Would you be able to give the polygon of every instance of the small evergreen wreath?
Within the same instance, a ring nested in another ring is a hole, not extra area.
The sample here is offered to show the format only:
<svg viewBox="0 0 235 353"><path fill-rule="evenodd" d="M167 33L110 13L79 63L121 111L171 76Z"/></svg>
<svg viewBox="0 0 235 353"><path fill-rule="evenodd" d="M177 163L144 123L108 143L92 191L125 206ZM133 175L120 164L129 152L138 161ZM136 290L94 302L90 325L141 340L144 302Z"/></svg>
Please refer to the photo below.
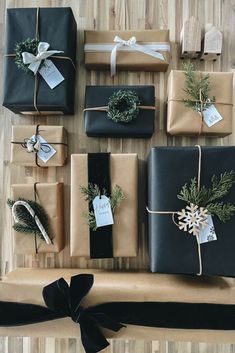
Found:
<svg viewBox="0 0 235 353"><path fill-rule="evenodd" d="M24 52L28 52L31 53L36 56L39 42L39 40L35 38L31 39L32 38L28 38L24 41L20 42L15 45L15 62L18 68L22 70L26 73L31 73L32 75L32 71L28 68L29 65L23 63L22 53Z"/></svg>
<svg viewBox="0 0 235 353"><path fill-rule="evenodd" d="M119 122L122 123L128 123L134 119L136 119L138 115L140 102L138 95L134 91L130 90L120 90L118 91L113 93L110 97L108 103L108 108L107 115L108 119L109 119L117 123Z"/></svg>

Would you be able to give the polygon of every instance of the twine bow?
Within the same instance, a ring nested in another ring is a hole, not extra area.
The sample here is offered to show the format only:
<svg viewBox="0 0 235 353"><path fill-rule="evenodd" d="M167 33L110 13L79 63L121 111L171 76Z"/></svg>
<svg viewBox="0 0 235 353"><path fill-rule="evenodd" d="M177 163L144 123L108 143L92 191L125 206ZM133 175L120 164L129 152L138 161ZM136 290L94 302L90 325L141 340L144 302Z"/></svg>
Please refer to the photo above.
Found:
<svg viewBox="0 0 235 353"><path fill-rule="evenodd" d="M45 153L49 153L51 150L51 148L49 144L47 143L40 142L38 135L33 135L31 138L27 138L25 139L23 144L22 145L23 148L26 148L28 153L37 153L41 150Z"/></svg>
<svg viewBox="0 0 235 353"><path fill-rule="evenodd" d="M149 55L162 61L166 61L165 60L164 56L160 53L141 45L137 43L136 37L132 37L127 40L124 40L118 36L115 36L114 41L116 44L113 48L111 52L110 62L111 68L111 76L114 76L116 73L116 63L117 51L120 47L125 46L129 47L132 49L143 53Z"/></svg>
<svg viewBox="0 0 235 353"><path fill-rule="evenodd" d="M28 68L36 75L42 62L42 60L44 60L46 64L46 60L45 59L55 54L62 53L63 53L63 51L53 50L48 50L50 46L49 43L45 42L39 42L38 46L37 51L38 52L36 56L33 54L29 52L24 52L22 53L23 63L25 64L29 64Z"/></svg>

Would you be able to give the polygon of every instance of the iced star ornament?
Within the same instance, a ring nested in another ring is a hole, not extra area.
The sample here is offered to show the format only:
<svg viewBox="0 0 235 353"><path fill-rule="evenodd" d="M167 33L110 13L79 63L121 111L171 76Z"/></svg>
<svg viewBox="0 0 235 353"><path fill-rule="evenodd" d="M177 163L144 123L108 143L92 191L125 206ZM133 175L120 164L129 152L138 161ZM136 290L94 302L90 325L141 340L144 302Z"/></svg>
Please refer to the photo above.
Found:
<svg viewBox="0 0 235 353"><path fill-rule="evenodd" d="M207 224L208 211L204 208L199 206L192 203L189 203L191 204L185 207L187 208L181 210L181 211L177 212L179 223L178 222L179 229L188 232L193 235L198 236L201 228L202 230Z"/></svg>

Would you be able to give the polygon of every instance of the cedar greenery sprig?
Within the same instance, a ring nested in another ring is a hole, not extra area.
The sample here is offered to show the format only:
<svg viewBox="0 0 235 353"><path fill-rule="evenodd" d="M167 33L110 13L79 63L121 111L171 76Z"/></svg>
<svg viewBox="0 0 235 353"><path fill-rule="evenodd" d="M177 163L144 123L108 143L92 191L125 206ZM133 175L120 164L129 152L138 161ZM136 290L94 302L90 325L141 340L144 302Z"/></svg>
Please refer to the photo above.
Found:
<svg viewBox="0 0 235 353"><path fill-rule="evenodd" d="M106 195L107 197L107 192L105 189L101 190L100 189L97 184L90 183L89 182L87 187L83 186L80 186L80 189L81 193L85 196L85 200L89 202L89 206L91 206L92 202L96 196ZM122 190L119 185L115 185L111 193L110 199L110 203L112 214L114 215L116 209L125 198L124 192ZM88 211L90 212L84 212L83 215L86 219L87 223L91 230L96 231L97 229L96 221L95 219L95 215L93 211Z"/></svg>
<svg viewBox="0 0 235 353"><path fill-rule="evenodd" d="M16 213L18 218L20 222L13 225L13 229L17 232L28 234L31 234L39 236L40 238L44 240L44 238L39 229L34 219L27 210L24 206L20 205L16 208ZM20 197L17 201L21 200L27 202L32 208L40 220L45 230L49 236L49 221L48 216L46 212L43 207L36 202L32 201L33 200L28 200L21 198ZM7 203L11 210L13 206L16 201L9 199L8 198Z"/></svg>
<svg viewBox="0 0 235 353"><path fill-rule="evenodd" d="M120 90L118 91L113 93L110 97L108 103L108 108L107 115L108 119L109 119L117 123L128 123L134 119L136 119L138 115L140 102L139 98L135 91L129 90Z"/></svg>
<svg viewBox="0 0 235 353"><path fill-rule="evenodd" d="M230 203L218 202L214 202L214 201L222 198L228 194L232 186L235 182L235 172L233 171L221 173L219 177L214 174L211 179L211 187L207 189L204 185L198 190L196 178L191 179L190 186L186 183L182 188L180 192L177 196L179 199L184 201L189 204L192 203L201 207L206 208L211 215L215 215L224 223L230 219L235 212L235 205Z"/></svg>
<svg viewBox="0 0 235 353"><path fill-rule="evenodd" d="M16 54L15 58L15 62L18 68L22 70L26 73L32 73L32 72L28 67L29 65L23 63L22 53L25 52L27 52L37 55L37 50L39 42L39 40L35 38L31 39L32 38L28 38L24 41L20 42L15 45L15 54Z"/></svg>
<svg viewBox="0 0 235 353"><path fill-rule="evenodd" d="M216 100L215 96L210 97L210 89L211 91L209 74L203 75L195 70L194 65L190 63L186 63L183 65L185 72L185 84L186 88L182 90L186 93L192 98L183 100L186 107L194 110L201 113L212 105ZM201 98L202 104L200 101Z"/></svg>

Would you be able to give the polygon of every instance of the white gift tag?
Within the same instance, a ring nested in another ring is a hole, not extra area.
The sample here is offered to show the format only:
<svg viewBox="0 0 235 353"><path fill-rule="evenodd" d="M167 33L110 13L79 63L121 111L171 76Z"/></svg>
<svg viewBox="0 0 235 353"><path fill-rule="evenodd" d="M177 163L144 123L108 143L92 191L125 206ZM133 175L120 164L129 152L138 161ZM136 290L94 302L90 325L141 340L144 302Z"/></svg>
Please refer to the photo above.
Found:
<svg viewBox="0 0 235 353"><path fill-rule="evenodd" d="M217 240L217 238L214 227L213 221L211 216L210 214L207 218L207 226L200 230L199 235L199 240L200 244L208 242Z"/></svg>
<svg viewBox="0 0 235 353"><path fill-rule="evenodd" d="M43 65L39 72L51 89L55 88L58 85L63 81L64 81L64 78L60 72L51 60L45 60Z"/></svg>
<svg viewBox="0 0 235 353"><path fill-rule="evenodd" d="M35 141L39 141L40 144L45 144L47 145L42 145L40 149L38 150L37 154L40 159L45 163L46 163L56 154L56 150L49 144L47 142L42 136L38 135L37 134L37 139L35 134L29 139Z"/></svg>
<svg viewBox="0 0 235 353"><path fill-rule="evenodd" d="M220 121L224 119L223 118L217 110L215 106L213 105L210 106L210 107L203 111L203 116L205 124L209 127L213 126L214 125Z"/></svg>
<svg viewBox="0 0 235 353"><path fill-rule="evenodd" d="M101 195L101 197L98 196L94 198L93 203L94 212L95 216L96 222L97 227L101 227L114 224L113 217L111 209L110 201L108 197L104 195Z"/></svg>

